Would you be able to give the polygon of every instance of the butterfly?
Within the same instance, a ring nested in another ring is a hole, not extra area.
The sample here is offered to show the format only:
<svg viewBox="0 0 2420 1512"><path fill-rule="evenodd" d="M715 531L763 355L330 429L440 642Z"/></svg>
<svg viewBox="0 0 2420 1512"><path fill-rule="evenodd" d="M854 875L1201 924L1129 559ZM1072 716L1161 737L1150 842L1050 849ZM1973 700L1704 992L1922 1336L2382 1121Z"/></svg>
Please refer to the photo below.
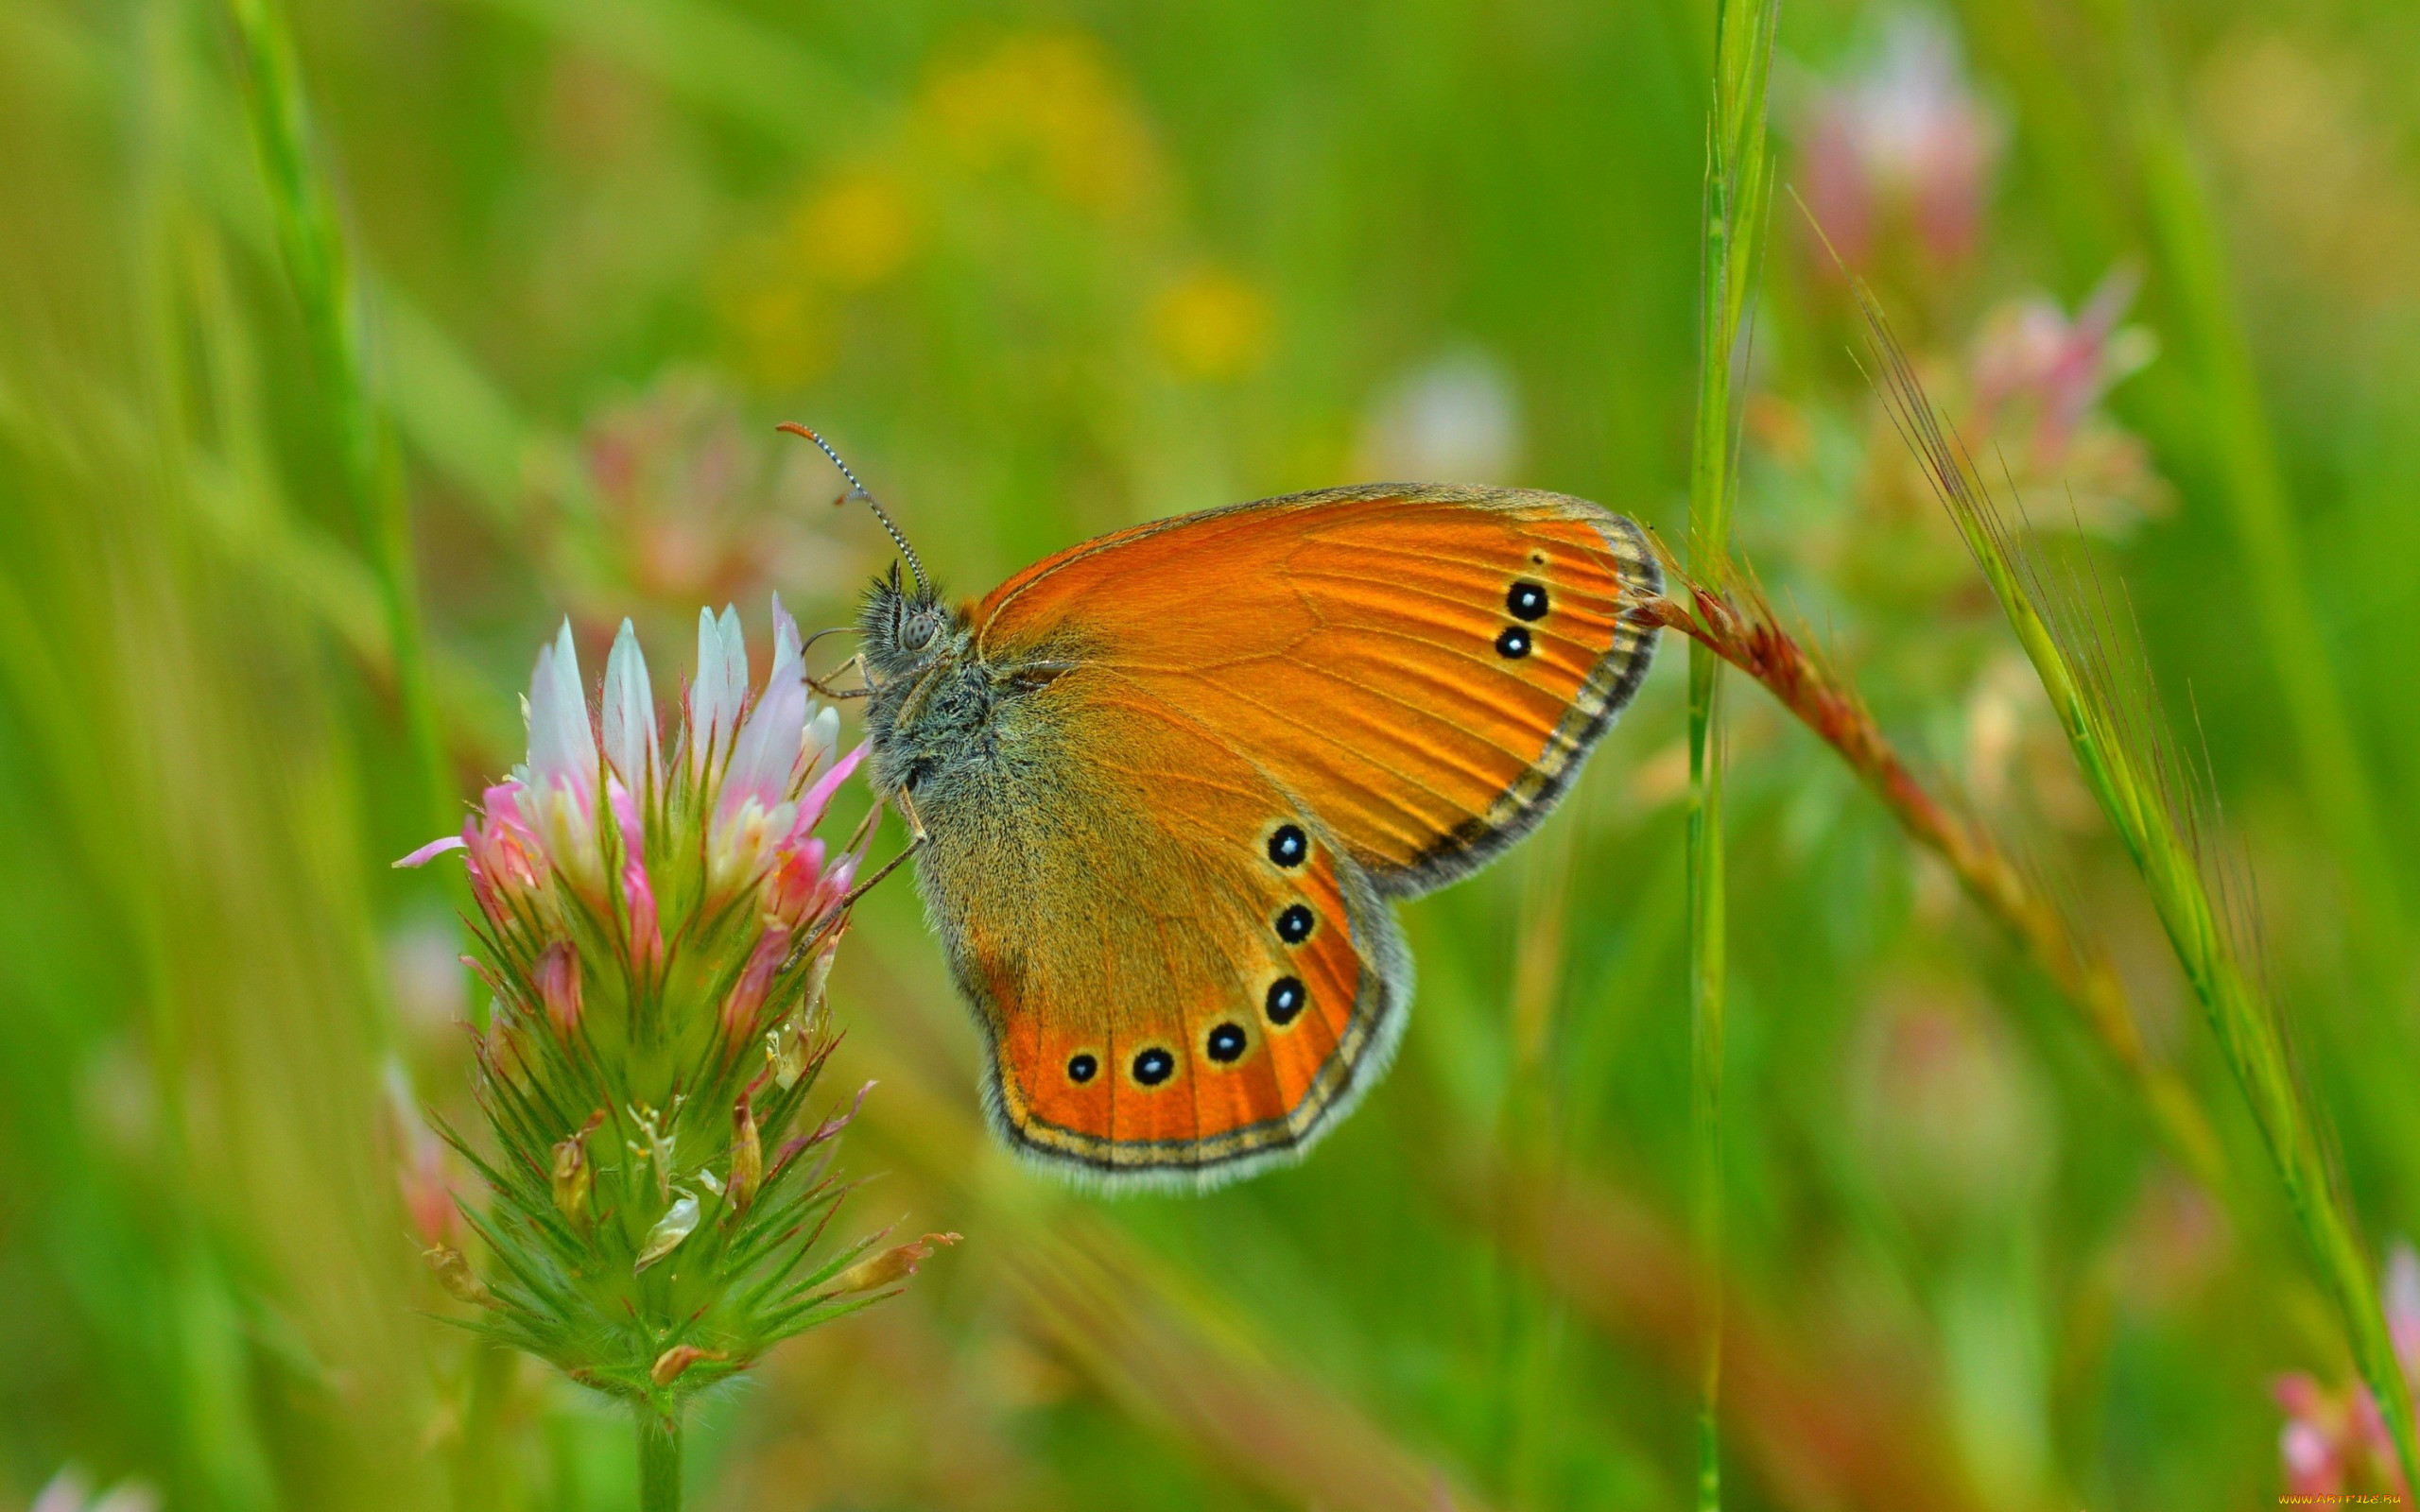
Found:
<svg viewBox="0 0 2420 1512"><path fill-rule="evenodd" d="M1002 1141L1032 1160L1107 1188L1207 1188L1302 1156L1381 1077L1405 1029L1414 973L1390 904L1467 876L1538 826L1642 682L1655 642L1628 611L1662 587L1654 552L1634 522L1564 494L1478 487L1377 485L1299 494L1146 524L1060 551L970 604L947 605L886 514L913 582L893 566L866 595L858 626L873 786L910 823L920 891L986 1046L985 1108Z"/></svg>

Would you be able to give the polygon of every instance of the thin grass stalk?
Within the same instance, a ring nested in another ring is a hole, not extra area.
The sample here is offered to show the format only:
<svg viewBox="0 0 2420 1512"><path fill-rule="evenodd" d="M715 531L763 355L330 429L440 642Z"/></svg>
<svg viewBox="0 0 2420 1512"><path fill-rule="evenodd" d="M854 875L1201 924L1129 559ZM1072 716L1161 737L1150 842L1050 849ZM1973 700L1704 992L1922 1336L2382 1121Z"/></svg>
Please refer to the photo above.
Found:
<svg viewBox="0 0 2420 1512"><path fill-rule="evenodd" d="M2283 1022L2261 969L2258 908L2248 866L2226 835L2205 766L2194 762L2168 733L2139 646L2097 576L2052 575L2018 503L2014 514L1993 495L1953 431L1932 405L1872 299L1859 287L1886 407L1947 509L2050 698L2084 779L2144 881L2173 949L2250 1105L2299 1226L2343 1314L2354 1358L2392 1436L2406 1485L2420 1485L2420 1461L2411 1398L2394 1349L2375 1282L2292 1063Z"/></svg>
<svg viewBox="0 0 2420 1512"><path fill-rule="evenodd" d="M1701 274L1700 387L1693 440L1687 541L1691 564L1719 573L1729 558L1729 512L1736 491L1737 422L1734 388L1747 352L1748 310L1760 266L1771 185L1771 161L1766 146L1767 87L1778 0L1720 0L1717 12L1714 105L1709 120ZM1721 1113L1726 951L1721 802L1720 660L1693 643L1689 662L1690 799L1686 839L1690 933L1692 1231L1701 1281L1710 1282L1721 1273L1723 1242ZM1704 1512L1720 1507L1720 1406L1722 1325L1720 1305L1709 1305L1703 1319L1700 1384L1698 1506ZM1700 1295L1719 1298L1720 1286L1706 1284Z"/></svg>
<svg viewBox="0 0 2420 1512"><path fill-rule="evenodd" d="M2104 953L2078 935L2069 919L1977 817L1943 802L1919 781L1882 730L1858 691L1824 655L1786 630L1752 575L1732 570L1730 593L1719 593L1667 564L1688 601L1667 595L1640 607L1639 616L1681 632L1762 685L1780 704L1834 749L1912 839L1941 857L1973 901L1997 921L2082 1016L2084 1024L2141 1099L2155 1129L2172 1153L2206 1190L2224 1196L2229 1186L2223 1150L2195 1092L2174 1071L2147 1055L2125 987Z"/></svg>
<svg viewBox="0 0 2420 1512"><path fill-rule="evenodd" d="M389 418L374 393L369 368L365 302L354 259L320 166L290 29L274 0L225 0L243 67L246 109L285 263L340 453L362 548L373 566L391 656L397 703L427 815L442 830L458 823L460 806L447 776L433 692L406 502Z"/></svg>

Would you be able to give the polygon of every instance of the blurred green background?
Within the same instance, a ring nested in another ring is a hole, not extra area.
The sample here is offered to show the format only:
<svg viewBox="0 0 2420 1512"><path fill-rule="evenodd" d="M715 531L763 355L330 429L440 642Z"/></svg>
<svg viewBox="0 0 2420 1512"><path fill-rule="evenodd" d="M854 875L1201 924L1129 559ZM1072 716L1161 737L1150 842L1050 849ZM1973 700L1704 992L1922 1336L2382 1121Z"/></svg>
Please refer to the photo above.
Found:
<svg viewBox="0 0 2420 1512"><path fill-rule="evenodd" d="M352 411L281 247L281 189L254 148L237 26L202 0L0 0L0 1506L78 1507L63 1469L130 1508L611 1508L631 1502L628 1428L569 1387L446 1330L407 1205L451 1180L415 1109L466 1107L458 872L388 870L520 755L515 703L539 641L568 612L589 658L630 613L669 681L700 604L735 600L757 638L777 588L808 626L841 624L886 543L781 419L825 431L959 593L1099 530L1186 508L1378 476L1526 484L1591 496L1678 536L1685 504L1711 4L783 4L773 0L336 0L295 9L296 71L362 291L371 411ZM1854 313L1809 215L1888 306L1938 399L2040 521L2099 551L2260 876L2272 971L2373 1252L2419 1228L2420 697L2420 10L2393 1L1977 0L1935 9L1789 0L1773 86L1781 181L1745 409L1741 546L1929 775L1996 826L2120 965L2152 1046L2213 1112L2237 1176L2215 1192L2182 1172L2078 1019L1825 750L1741 681L1734 685L1726 1491L1737 1507L2121 1508L2267 1503L2283 1482L2281 1430L2345 1441L2345 1349L2218 1052L2000 620L1851 361ZM1070 1197L990 1147L976 1113L976 1041L904 884L869 899L836 977L839 1087L879 1079L842 1159L869 1182L843 1222L961 1230L905 1298L798 1341L697 1423L690 1471L701 1507L1659 1508L1690 1504L1694 1474L1680 649L1674 645L1558 819L1491 872L1406 910L1422 991L1392 1077L1307 1163L1201 1199ZM408 512L449 807L440 813L406 732L378 537L359 505L386 486ZM394 439L365 470L347 425L365 413Z"/></svg>

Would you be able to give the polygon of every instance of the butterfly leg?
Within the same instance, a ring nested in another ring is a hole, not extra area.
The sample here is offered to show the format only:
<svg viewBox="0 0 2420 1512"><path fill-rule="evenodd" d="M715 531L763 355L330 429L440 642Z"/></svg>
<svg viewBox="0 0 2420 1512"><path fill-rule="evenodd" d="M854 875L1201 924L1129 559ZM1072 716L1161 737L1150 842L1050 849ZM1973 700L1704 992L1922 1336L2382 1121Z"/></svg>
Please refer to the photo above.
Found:
<svg viewBox="0 0 2420 1512"><path fill-rule="evenodd" d="M821 696L836 701L868 696L872 689L872 679L867 676L861 653L841 663L821 680L810 676L805 678L808 686ZM853 689L833 689L828 685L830 680L853 669L856 671L863 685ZM818 632L819 637L829 632Z"/></svg>
<svg viewBox="0 0 2420 1512"><path fill-rule="evenodd" d="M844 909L855 902L925 844L928 836L907 792L903 789L894 795L901 816L910 830L910 838L907 847L887 861L864 881L852 889L843 902Z"/></svg>

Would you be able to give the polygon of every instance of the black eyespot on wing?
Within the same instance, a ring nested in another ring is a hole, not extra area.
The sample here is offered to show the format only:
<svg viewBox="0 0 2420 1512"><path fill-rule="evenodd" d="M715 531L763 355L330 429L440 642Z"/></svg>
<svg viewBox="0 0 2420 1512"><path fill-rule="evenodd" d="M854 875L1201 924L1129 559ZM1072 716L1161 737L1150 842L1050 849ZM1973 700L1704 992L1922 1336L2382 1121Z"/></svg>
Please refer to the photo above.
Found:
<svg viewBox="0 0 2420 1512"><path fill-rule="evenodd" d="M1307 840L1304 831L1294 824L1288 823L1280 826L1270 836L1267 848L1270 861L1281 868L1290 868L1299 866L1307 854Z"/></svg>
<svg viewBox="0 0 2420 1512"><path fill-rule="evenodd" d="M1167 1081L1175 1070L1175 1058L1167 1049L1154 1046L1139 1052L1131 1065L1134 1081L1146 1087L1153 1087Z"/></svg>
<svg viewBox="0 0 2420 1512"><path fill-rule="evenodd" d="M1247 1036L1242 1027L1233 1022L1221 1022L1211 1029L1205 1040L1205 1050L1212 1060L1222 1063L1230 1063L1240 1057L1247 1045Z"/></svg>
<svg viewBox="0 0 2420 1512"><path fill-rule="evenodd" d="M1512 584L1507 594L1507 609L1513 617L1524 622L1534 622L1546 616L1549 606L1548 594L1543 585L1530 580L1518 580Z"/></svg>
<svg viewBox="0 0 2420 1512"><path fill-rule="evenodd" d="M1519 660L1530 654L1532 644L1530 635L1525 628L1516 626L1506 627L1494 642L1495 647L1500 656L1508 660Z"/></svg>
<svg viewBox="0 0 2420 1512"><path fill-rule="evenodd" d="M1271 1024L1280 1027L1287 1025L1300 1014L1306 1003L1306 995L1302 982L1294 976L1281 976L1270 986L1265 1002L1266 1016Z"/></svg>
<svg viewBox="0 0 2420 1512"><path fill-rule="evenodd" d="M1080 1085L1088 1083L1097 1074L1098 1068L1098 1058L1090 1052L1079 1052L1070 1057L1066 1067L1066 1074L1071 1081Z"/></svg>
<svg viewBox="0 0 2420 1512"><path fill-rule="evenodd" d="M1275 927L1280 938L1289 945L1299 944L1311 934L1316 917L1307 905L1298 902L1288 906L1276 919Z"/></svg>

